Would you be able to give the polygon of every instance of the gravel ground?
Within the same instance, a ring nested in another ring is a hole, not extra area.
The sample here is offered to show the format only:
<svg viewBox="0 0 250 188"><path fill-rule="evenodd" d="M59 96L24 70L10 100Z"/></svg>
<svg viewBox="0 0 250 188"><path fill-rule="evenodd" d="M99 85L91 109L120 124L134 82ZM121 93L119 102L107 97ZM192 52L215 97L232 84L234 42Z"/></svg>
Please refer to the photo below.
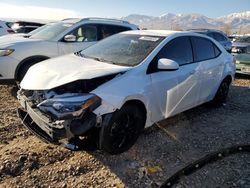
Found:
<svg viewBox="0 0 250 188"><path fill-rule="evenodd" d="M208 105L203 105L190 110L158 123L157 125L145 130L136 143L129 151L117 156L111 156L100 151L84 151L72 152L62 147L46 144L39 140L23 127L16 114L16 109L19 105L14 97L10 96L13 90L10 86L0 86L0 187L104 187L159 187L163 182L177 171L196 160L211 152L238 144L250 144L250 79L242 77L235 80L230 92L228 101L225 106L218 108L213 108ZM239 153L227 157L219 161L207 165L189 176L181 178L180 182L174 187L250 187L250 153Z"/></svg>

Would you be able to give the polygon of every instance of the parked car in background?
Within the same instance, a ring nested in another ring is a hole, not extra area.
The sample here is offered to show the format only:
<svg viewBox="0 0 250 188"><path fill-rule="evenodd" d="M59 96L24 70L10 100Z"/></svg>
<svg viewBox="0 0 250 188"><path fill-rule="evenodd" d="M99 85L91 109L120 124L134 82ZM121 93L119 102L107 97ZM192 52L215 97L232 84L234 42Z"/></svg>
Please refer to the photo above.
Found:
<svg viewBox="0 0 250 188"><path fill-rule="evenodd" d="M222 31L210 29L193 29L188 31L192 31L197 33L204 34L210 37L211 37L217 41L229 52L231 52L232 47L232 43L225 33L222 32Z"/></svg>
<svg viewBox="0 0 250 188"><path fill-rule="evenodd" d="M42 30L50 26L56 22L51 22L47 24L37 28L28 33L15 33L11 35L6 36L5 34L5 36L1 36L0 39L0 41L4 40L5 42L7 38L8 41L10 37L21 37L28 38L36 33L37 33Z"/></svg>
<svg viewBox="0 0 250 188"><path fill-rule="evenodd" d="M23 26L21 27L20 27L14 32L18 33L22 33L26 34L29 33L34 30L40 27L36 26Z"/></svg>
<svg viewBox="0 0 250 188"><path fill-rule="evenodd" d="M25 27L30 28L36 28L40 27L44 25L44 23L33 22L21 21L16 21L18 22L14 22L11 27L15 32L18 32L19 29L24 30Z"/></svg>
<svg viewBox="0 0 250 188"><path fill-rule="evenodd" d="M221 105L226 100L230 85L234 77L235 69L234 58L218 42L207 36L190 32L137 30L124 32L114 35L80 52L51 59L37 64L31 67L20 84L21 88L18 92L18 98L22 107L18 109L19 116L24 124L46 142L60 143L71 149L78 149L82 137L91 135L95 138L100 148L112 154L122 153L130 148L136 141L141 130L154 124L154 123L211 100L216 105Z"/></svg>
<svg viewBox="0 0 250 188"><path fill-rule="evenodd" d="M233 43L232 48L232 53L235 57L236 61L236 73L250 75L250 36L245 36L241 37L237 37Z"/></svg>
<svg viewBox="0 0 250 188"><path fill-rule="evenodd" d="M12 83L15 81L21 81L23 77L31 65L33 65L41 61L54 57L82 50L94 44L98 41L108 36L124 31L138 29L136 26L125 21L120 20L96 18L87 18L83 19L65 19L65 20L47 25L37 32L36 29L31 36L25 37L20 37L0 38L0 83Z"/></svg>
<svg viewBox="0 0 250 188"><path fill-rule="evenodd" d="M10 27L11 23L9 22L1 21L0 19L0 36L6 35L7 34L11 34L15 33Z"/></svg>

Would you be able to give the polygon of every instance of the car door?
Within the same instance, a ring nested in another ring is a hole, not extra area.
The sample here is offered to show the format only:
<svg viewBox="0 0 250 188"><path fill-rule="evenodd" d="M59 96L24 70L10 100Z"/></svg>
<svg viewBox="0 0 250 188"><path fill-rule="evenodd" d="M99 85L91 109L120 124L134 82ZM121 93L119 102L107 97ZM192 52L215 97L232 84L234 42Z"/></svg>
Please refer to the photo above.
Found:
<svg viewBox="0 0 250 188"><path fill-rule="evenodd" d="M58 43L58 50L60 55L66 54L79 51L84 49L96 43L98 34L97 25L93 24L85 24L75 29L66 35L73 35L76 37L76 41L72 42L68 42L63 39Z"/></svg>
<svg viewBox="0 0 250 188"><path fill-rule="evenodd" d="M194 60L200 64L199 69L199 77L200 77L199 81L201 86L199 92L199 99L198 104L206 102L211 99L212 94L214 90L219 83L223 72L223 68L224 63L220 58L221 51L219 49L211 40L201 37L192 36L191 38L192 44L194 51Z"/></svg>
<svg viewBox="0 0 250 188"><path fill-rule="evenodd" d="M180 37L174 39L167 44L162 49L153 61L152 61L150 66L152 67L152 63L156 67L159 59L164 58L170 59L176 61L180 66L178 70L172 71L161 71L156 68L151 72L152 91L153 96L151 97L153 101L152 110L152 119L158 121L160 120L176 114L192 107L195 106L198 100L199 82L198 73L197 71L199 67L198 64L200 63L194 63L191 42L188 36Z"/></svg>

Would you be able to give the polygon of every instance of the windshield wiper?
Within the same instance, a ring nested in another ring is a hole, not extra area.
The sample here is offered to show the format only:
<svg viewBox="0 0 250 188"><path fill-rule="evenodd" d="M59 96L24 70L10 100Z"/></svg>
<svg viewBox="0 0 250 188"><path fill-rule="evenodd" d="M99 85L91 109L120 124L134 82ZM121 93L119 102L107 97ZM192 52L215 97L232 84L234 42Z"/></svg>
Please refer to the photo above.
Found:
<svg viewBox="0 0 250 188"><path fill-rule="evenodd" d="M106 60L96 57L87 56L80 52L78 52L77 55L81 55L80 56L88 59L92 59L100 62L106 62Z"/></svg>
<svg viewBox="0 0 250 188"><path fill-rule="evenodd" d="M100 58L96 57L87 56L84 54L80 52L82 51L78 52L75 54L85 58L90 59L92 59L97 61L106 63L120 66L132 66L130 65L124 64L120 64L116 62L113 62L113 61Z"/></svg>

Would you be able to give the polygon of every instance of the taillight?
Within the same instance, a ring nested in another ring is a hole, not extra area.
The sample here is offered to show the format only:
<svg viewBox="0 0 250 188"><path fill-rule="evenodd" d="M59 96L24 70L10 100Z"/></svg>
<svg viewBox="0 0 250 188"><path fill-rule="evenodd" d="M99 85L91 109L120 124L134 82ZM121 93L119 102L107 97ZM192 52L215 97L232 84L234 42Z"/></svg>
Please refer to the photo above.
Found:
<svg viewBox="0 0 250 188"><path fill-rule="evenodd" d="M13 30L9 29L6 31L10 34L14 34L15 32Z"/></svg>

